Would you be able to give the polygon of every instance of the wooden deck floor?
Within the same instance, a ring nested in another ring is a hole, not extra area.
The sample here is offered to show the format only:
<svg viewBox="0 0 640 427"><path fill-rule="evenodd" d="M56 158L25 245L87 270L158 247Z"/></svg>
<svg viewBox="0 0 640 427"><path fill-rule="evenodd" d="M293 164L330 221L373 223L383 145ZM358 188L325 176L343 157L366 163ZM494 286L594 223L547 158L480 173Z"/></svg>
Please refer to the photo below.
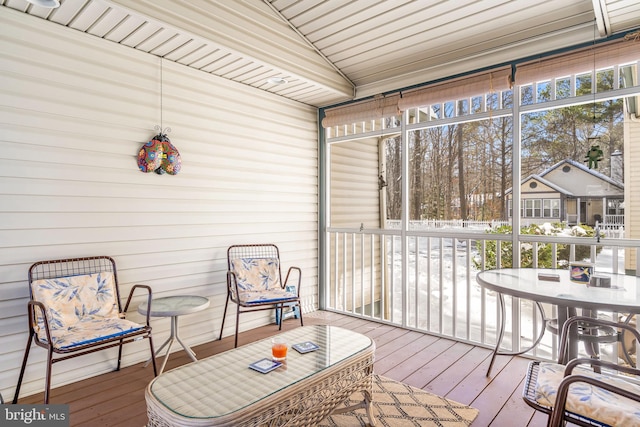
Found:
<svg viewBox="0 0 640 427"><path fill-rule="evenodd" d="M537 427L546 425L546 416L532 410L522 401L521 392L528 359L518 357L498 356L490 378L485 375L491 353L488 349L348 316L327 312L317 312L304 316L305 324L327 324L339 326L365 334L376 341L376 359L374 369L376 373L477 408L480 412L472 427ZM51 395L51 403L65 403L70 405L70 421L72 426L144 426L147 422L144 389L152 377L151 367L143 368L138 364L121 370L53 389ZM193 347L199 359L233 348L233 336ZM239 345L276 334L279 330L272 325L241 333ZM166 370L191 361L182 350L170 356ZM42 393L19 399L21 403L42 403ZM282 330L292 329L299 326L298 320L286 320Z"/></svg>

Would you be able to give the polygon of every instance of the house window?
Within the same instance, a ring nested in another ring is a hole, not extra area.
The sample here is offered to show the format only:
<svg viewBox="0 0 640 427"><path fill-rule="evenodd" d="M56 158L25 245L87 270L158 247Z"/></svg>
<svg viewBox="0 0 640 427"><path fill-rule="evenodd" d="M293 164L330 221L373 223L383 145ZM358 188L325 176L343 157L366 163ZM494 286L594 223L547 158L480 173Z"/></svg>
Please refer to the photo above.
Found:
<svg viewBox="0 0 640 427"><path fill-rule="evenodd" d="M542 217L542 199L527 199L523 201L523 217L528 218Z"/></svg>
<svg viewBox="0 0 640 427"><path fill-rule="evenodd" d="M560 199L527 199L523 200L522 215L525 218L559 218L560 214Z"/></svg>
<svg viewBox="0 0 640 427"><path fill-rule="evenodd" d="M543 218L559 218L560 214L560 200L556 199L543 199Z"/></svg>

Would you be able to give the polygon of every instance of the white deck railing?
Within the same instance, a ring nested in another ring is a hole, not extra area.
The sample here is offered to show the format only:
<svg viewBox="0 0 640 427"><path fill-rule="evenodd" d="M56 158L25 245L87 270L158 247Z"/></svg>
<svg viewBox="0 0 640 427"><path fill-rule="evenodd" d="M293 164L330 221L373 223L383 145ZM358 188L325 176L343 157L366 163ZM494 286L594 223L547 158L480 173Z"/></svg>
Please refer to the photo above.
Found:
<svg viewBox="0 0 640 427"><path fill-rule="evenodd" d="M595 228L601 231L606 237L611 238L615 238L620 239L624 238L624 215L606 215L603 222L596 222Z"/></svg>
<svg viewBox="0 0 640 427"><path fill-rule="evenodd" d="M413 231L389 230L360 230L329 228L327 239L327 276L326 309L332 310L487 347L495 346L499 315L496 295L481 288L476 281L476 273L487 265L489 247L498 247L497 265L504 265L501 248L512 243L512 235L489 234L479 231L446 230L446 236L442 230ZM571 260L575 259L576 249L587 247L588 258L595 263L597 272L623 273L627 270L634 274L637 270L637 250L640 246L640 240L601 238L599 243L593 238L581 238L521 235L518 239L523 250L530 249L533 267L541 266L540 256L546 254L557 252L558 245L567 245L565 250ZM503 347L513 350L526 347L538 333L541 324L539 315L532 301L506 297L508 316ZM553 335L547 332L541 343L530 354L541 358L555 359L557 354ZM555 306L543 305L547 316L554 316ZM552 255L552 262L563 264L556 255Z"/></svg>

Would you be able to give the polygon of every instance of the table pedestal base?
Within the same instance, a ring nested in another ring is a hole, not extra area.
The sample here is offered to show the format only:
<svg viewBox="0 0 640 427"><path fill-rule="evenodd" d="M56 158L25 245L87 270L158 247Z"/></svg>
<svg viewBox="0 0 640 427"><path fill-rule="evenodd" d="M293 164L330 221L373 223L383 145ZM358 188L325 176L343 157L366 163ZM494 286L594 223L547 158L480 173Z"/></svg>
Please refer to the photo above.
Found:
<svg viewBox="0 0 640 427"><path fill-rule="evenodd" d="M163 372L170 354L171 350L174 340L177 340L184 350L190 357L194 362L197 361L195 356L195 352L180 339L178 335L178 316L171 316L171 330L169 338L161 345L155 353L156 358L164 348L167 347L166 353L161 367L158 373L159 374ZM151 361L151 358L144 365L145 368Z"/></svg>

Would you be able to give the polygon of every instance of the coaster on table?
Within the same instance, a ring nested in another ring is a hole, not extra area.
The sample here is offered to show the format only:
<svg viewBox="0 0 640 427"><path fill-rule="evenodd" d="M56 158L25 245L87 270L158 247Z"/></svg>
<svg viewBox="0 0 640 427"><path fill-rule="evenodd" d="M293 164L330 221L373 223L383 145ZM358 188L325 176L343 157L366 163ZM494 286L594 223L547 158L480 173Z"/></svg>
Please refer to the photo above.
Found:
<svg viewBox="0 0 640 427"><path fill-rule="evenodd" d="M310 341L305 341L307 342L304 342L292 345L292 349L293 348L300 353L306 353L314 351L319 349L319 346L314 343Z"/></svg>
<svg viewBox="0 0 640 427"><path fill-rule="evenodd" d="M274 361L268 358L265 358L260 360L249 365L250 368L262 373L267 373L273 370L282 365L282 362Z"/></svg>

